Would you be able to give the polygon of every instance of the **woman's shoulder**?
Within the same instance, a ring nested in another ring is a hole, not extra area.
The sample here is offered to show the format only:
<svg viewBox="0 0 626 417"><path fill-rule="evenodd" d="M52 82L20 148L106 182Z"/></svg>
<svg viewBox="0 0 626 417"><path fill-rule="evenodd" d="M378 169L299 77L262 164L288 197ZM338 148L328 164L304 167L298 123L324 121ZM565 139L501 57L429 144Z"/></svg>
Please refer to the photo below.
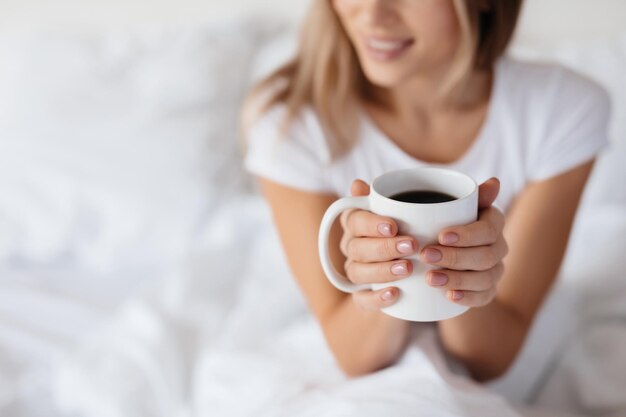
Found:
<svg viewBox="0 0 626 417"><path fill-rule="evenodd" d="M248 126L252 129L260 129L268 131L283 132L277 136L294 137L299 137L309 135L316 135L321 133L321 124L315 111L308 105L301 107L295 114L290 115L287 103L278 102L264 107L258 107L254 112L250 119Z"/></svg>
<svg viewBox="0 0 626 417"><path fill-rule="evenodd" d="M515 123L516 136L524 146L526 178L532 181L542 180L563 172L592 158L607 142L607 129L610 112L610 102L607 94L597 83L583 75L557 64L520 61L508 58L498 63L502 82L501 95L509 117L502 118L508 123Z"/></svg>
<svg viewBox="0 0 626 417"><path fill-rule="evenodd" d="M258 112L247 126L246 130L245 139L248 149L264 149L279 153L286 157L287 155L306 154L312 159L317 160L321 164L325 163L330 157L328 153L324 132L316 112L309 106L302 107L297 113L290 117L288 104L278 102Z"/></svg>
<svg viewBox="0 0 626 417"><path fill-rule="evenodd" d="M525 100L533 100L537 105L539 100L545 103L555 104L559 103L565 105L581 101L593 101L603 105L608 105L609 98L607 93L600 85L590 78L571 69L557 63L521 60L509 57L500 58L497 70L505 86L504 90L509 94L513 93Z"/></svg>

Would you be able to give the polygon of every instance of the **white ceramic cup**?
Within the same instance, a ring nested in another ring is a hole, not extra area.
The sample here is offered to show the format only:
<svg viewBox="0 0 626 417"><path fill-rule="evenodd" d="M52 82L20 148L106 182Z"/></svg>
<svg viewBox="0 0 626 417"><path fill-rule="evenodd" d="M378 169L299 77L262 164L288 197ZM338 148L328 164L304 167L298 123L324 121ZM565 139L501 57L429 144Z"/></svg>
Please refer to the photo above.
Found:
<svg viewBox="0 0 626 417"><path fill-rule="evenodd" d="M392 218L396 221L399 229L398 235L410 235L416 238L421 248L438 242L438 233L444 228L456 225L463 225L476 221L478 206L478 187L475 181L467 175L453 170L429 167L392 171L381 175L372 182L369 196L341 198L332 204L327 210L323 218L319 233L319 249L320 259L326 276L335 287L342 291L351 293L363 290L377 290L393 286L400 289L400 295L396 303L381 310L388 315L410 321L437 321L447 319L464 313L468 308L448 300L444 289L431 287L426 283L425 276L426 272L435 267L419 262L418 254L406 257L413 262L413 272L409 277L389 283L363 284L356 285L336 271L328 253L328 239L331 227L338 216L347 209L361 209ZM389 197L402 192L414 190L425 190L442 192L454 196L456 200L440 203L410 203L393 200Z"/></svg>

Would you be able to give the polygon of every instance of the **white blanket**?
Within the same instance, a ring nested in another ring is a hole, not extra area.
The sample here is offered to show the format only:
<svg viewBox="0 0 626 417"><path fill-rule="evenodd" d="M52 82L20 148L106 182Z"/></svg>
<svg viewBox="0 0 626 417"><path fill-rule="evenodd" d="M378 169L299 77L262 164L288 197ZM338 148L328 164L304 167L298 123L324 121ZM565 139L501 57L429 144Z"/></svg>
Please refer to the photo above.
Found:
<svg viewBox="0 0 626 417"><path fill-rule="evenodd" d="M519 415L501 398L448 372L438 350L432 327L423 327L401 362L393 367L370 376L349 380L338 370L316 323L307 312L302 298L289 274L265 205L257 196L226 205L217 230L210 231L212 238L231 236L219 246L199 254L168 277L156 291L131 304L104 330L68 359L59 372L56 393L65 411L81 413L92 417L153 416L344 416L417 415L502 417Z"/></svg>
<svg viewBox="0 0 626 417"><path fill-rule="evenodd" d="M540 316L521 355L508 376L492 386L493 393L448 372L431 328L421 328L401 362L379 373L349 381L339 371L288 270L272 226L268 209L259 197L245 197L225 201L205 235L205 244L147 295L129 304L106 328L98 332L59 367L54 390L63 411L93 417L183 416L376 416L381 415L492 416L527 415L531 416L592 415L617 416L626 411L626 363L621 352L626 341L625 276L622 259L626 249L626 191L614 185L626 183L625 147L601 159L581 207L559 283ZM512 399L552 408L543 412L537 408L513 408L496 391Z"/></svg>

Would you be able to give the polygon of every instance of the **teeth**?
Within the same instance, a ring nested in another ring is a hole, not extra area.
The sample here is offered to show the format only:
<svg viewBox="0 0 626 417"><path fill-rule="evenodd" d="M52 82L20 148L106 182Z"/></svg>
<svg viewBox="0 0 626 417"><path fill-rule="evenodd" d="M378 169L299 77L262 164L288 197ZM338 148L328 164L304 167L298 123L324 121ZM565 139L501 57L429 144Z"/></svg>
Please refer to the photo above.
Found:
<svg viewBox="0 0 626 417"><path fill-rule="evenodd" d="M394 51L402 48L406 45L406 41L383 41L372 39L368 39L368 45L372 48L387 52Z"/></svg>

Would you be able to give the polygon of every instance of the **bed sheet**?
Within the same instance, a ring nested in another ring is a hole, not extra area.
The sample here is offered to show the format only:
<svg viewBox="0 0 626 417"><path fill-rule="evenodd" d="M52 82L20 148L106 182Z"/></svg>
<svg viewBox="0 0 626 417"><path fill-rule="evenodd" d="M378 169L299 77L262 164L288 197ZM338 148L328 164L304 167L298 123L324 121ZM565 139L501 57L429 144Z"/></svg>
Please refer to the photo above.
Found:
<svg viewBox="0 0 626 417"><path fill-rule="evenodd" d="M425 415L456 416L519 416L503 398L449 372L438 349L434 329L428 326L417 332L412 346L399 364L376 374L352 380L346 378L338 369L317 324L307 311L305 303L291 277L270 220L269 210L259 196L240 201L232 201L219 224L234 237L230 243L195 255L165 278L159 286L140 300L130 304L103 330L91 338L59 367L54 386L56 397L64 412L95 417L114 416L331 416L348 415L375 416L384 412L399 416L414 415L415 410L424 410ZM242 251L239 241L248 241L248 250Z"/></svg>
<svg viewBox="0 0 626 417"><path fill-rule="evenodd" d="M270 221L269 210L258 196L227 204L219 221L221 233L230 240L207 239L222 244L202 253L197 253L163 280L158 290L130 305L105 330L86 343L60 366L55 380L55 396L65 411L92 416L194 416L207 415L314 416L378 415L497 416L520 415L533 417L595 415L612 415L625 409L621 393L626 387L625 372L607 373L607 368L622 369L624 362L618 352L626 326L615 326L613 334L600 333L608 349L598 351L596 333L586 334L598 317L593 308L577 311L590 300L602 307L603 317L613 323L625 314L620 289L626 287L619 252L626 247L626 202L613 192L611 201L602 195L607 178L619 179L624 172L621 154L603 158L585 196L559 283L552 292L528 343L509 376L486 389L448 371L432 327L421 327L403 359L396 365L370 376L349 380L340 373L289 272ZM589 277L601 265L604 274ZM612 385L610 392L597 396L607 385ZM247 242L247 251L240 248L243 241ZM518 390L525 394L516 399ZM592 396L593 402L581 401ZM581 396L583 388L590 394Z"/></svg>
<svg viewBox="0 0 626 417"><path fill-rule="evenodd" d="M574 230L559 284L550 296L519 359L507 377L485 389L448 371L431 328L421 329L400 364L376 374L348 381L338 370L318 328L288 270L266 206L259 196L237 197L223 203L193 254L167 271L127 271L111 281L76 270L40 270L4 271L0 280L0 338L2 381L1 414L17 417L54 416L118 417L228 415L306 416L311 415L413 415L420 409L423 415L458 416L545 416L614 415L625 410L626 371L620 349L626 342L626 312L623 306L626 284L622 262L626 241L626 198L612 185L626 181L625 149L603 158L593 177ZM119 306L125 295L137 290L126 286L140 275L151 282L138 296Z"/></svg>
<svg viewBox="0 0 626 417"><path fill-rule="evenodd" d="M127 269L102 273L61 264L52 266L3 265L0 269L0 416L20 417L54 416L50 387L51 370L56 360L76 346L82 338L95 331L110 318L123 302L141 293L145 287L157 281L160 273L157 268Z"/></svg>

